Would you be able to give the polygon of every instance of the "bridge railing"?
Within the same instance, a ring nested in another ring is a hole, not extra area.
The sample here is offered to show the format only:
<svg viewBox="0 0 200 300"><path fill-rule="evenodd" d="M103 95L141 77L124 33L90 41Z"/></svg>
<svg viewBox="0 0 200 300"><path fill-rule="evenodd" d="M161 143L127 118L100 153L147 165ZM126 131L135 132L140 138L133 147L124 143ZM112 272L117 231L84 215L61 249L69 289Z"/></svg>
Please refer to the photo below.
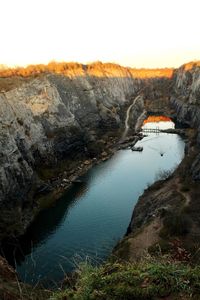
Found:
<svg viewBox="0 0 200 300"><path fill-rule="evenodd" d="M159 133L160 131L160 129L156 127L157 128L143 128L142 130L143 132L147 132L151 133L151 132L155 133Z"/></svg>

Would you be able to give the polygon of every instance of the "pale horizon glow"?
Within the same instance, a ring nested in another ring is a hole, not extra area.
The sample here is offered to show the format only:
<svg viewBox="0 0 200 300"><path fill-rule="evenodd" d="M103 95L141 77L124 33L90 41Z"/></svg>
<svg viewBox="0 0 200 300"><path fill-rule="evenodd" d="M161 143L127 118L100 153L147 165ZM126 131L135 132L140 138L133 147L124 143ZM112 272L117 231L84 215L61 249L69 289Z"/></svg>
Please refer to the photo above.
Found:
<svg viewBox="0 0 200 300"><path fill-rule="evenodd" d="M177 67L189 61L200 60L200 27L199 22L200 0L194 0L115 0L11 0L1 1L0 7L1 11L0 25L1 31L0 64L11 66L44 63L54 60L59 61L74 61L84 63L95 61L112 62L127 66L152 68L159 67Z"/></svg>

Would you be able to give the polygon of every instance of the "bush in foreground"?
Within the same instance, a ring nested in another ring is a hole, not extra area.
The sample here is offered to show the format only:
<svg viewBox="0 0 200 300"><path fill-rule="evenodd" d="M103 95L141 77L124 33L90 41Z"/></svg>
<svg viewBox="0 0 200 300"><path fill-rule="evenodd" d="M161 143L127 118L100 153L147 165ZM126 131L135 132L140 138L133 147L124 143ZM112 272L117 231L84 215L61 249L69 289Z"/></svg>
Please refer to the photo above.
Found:
<svg viewBox="0 0 200 300"><path fill-rule="evenodd" d="M189 265L178 262L173 262L168 259L158 261L151 259L146 261L138 263L107 263L99 267L94 267L87 263L82 263L77 271L77 279L75 283L65 289L56 292L51 296L50 300L66 300L70 299L79 300L124 300L159 299L170 296L166 299L200 299L200 266L193 267Z"/></svg>

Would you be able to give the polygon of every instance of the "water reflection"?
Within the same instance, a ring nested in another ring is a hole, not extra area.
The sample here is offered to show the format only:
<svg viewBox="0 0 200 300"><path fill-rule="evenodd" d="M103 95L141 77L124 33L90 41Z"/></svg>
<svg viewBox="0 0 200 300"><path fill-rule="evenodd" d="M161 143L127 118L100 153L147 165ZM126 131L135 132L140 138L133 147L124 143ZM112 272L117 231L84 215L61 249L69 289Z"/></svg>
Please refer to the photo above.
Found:
<svg viewBox="0 0 200 300"><path fill-rule="evenodd" d="M57 281L63 279L63 273L60 266L67 272L73 270L74 266L74 256L88 256L96 258L105 259L111 252L117 240L121 238L126 232L132 213L133 208L146 186L154 182L156 176L160 170L169 170L177 165L182 160L184 153L184 143L179 136L172 134L159 133L157 136L154 132L149 134L136 144L143 147L143 152L132 152L130 149L118 151L111 159L92 168L88 173L81 177L83 183L74 185L54 206L40 213L35 221L29 229L26 235L20 240L20 244L13 257L13 253L7 254L8 260L14 264L14 256L17 263L17 270L23 280L27 282L35 284L40 279L45 279ZM164 155L161 157L160 150L164 151Z"/></svg>
<svg viewBox="0 0 200 300"><path fill-rule="evenodd" d="M83 198L87 190L87 182L83 182L78 183L74 183L70 189L59 199L59 206L56 201L51 207L40 212L31 225L23 237L18 240L14 241L9 245L5 246L2 254L7 253L5 255L9 257L9 261L11 265L15 266L16 262L19 267L23 263L26 258L26 256L32 252L35 247L36 249L38 245L42 245L45 241L48 238L52 235L58 230L65 218L69 211L76 203L80 198ZM67 202L66 199L66 193L67 195Z"/></svg>
<svg viewBox="0 0 200 300"><path fill-rule="evenodd" d="M143 123L142 130L149 129L158 129L162 130L169 129L174 129L175 127L175 125L169 117L163 116L149 116Z"/></svg>

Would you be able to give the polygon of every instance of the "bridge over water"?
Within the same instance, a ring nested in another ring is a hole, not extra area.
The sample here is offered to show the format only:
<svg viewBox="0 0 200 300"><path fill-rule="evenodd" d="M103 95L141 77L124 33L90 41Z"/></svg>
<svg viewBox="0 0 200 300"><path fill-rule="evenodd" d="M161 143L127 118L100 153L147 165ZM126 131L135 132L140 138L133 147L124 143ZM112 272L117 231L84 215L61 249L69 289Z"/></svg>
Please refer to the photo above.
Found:
<svg viewBox="0 0 200 300"><path fill-rule="evenodd" d="M155 127L157 128L144 128L143 127L142 132L153 133L159 133L162 131L158 128L160 127Z"/></svg>

